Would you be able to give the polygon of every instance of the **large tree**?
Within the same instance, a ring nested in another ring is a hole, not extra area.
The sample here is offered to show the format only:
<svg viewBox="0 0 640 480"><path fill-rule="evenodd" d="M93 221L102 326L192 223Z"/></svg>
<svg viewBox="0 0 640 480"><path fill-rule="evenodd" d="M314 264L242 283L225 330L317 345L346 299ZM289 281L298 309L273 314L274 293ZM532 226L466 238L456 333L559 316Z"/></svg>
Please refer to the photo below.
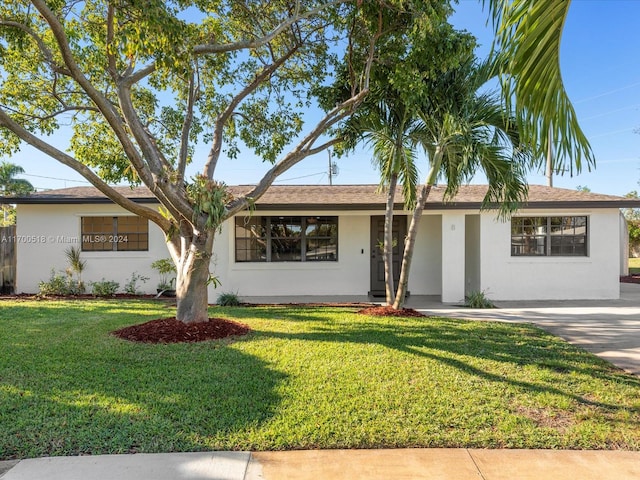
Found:
<svg viewBox="0 0 640 480"><path fill-rule="evenodd" d="M486 0L493 17L496 34L495 48L497 63L494 70L501 82L504 111L514 113L513 121L503 124L507 129L491 127L494 132L505 132L495 139L508 145L515 137L507 133L515 124L520 143L525 145L532 162L527 165L539 167L545 161L547 152L553 148L556 153L550 166L552 171L568 171L572 175L581 171L584 165L590 170L596 164L589 143L581 129L572 105L564 88L560 65L560 47L564 24L571 4L571 0ZM515 162L483 162L480 157L473 161L454 161L451 170L446 153L436 147L430 154L430 171L419 195L406 242L400 284L394 304L395 309L403 304L417 227L426 199L439 173L448 181L447 191L449 195L455 192L462 178L471 178L477 169L484 169L489 181L489 190L484 204L498 204L506 212L516 207L519 199L523 199L522 174L517 165L523 166L523 158ZM516 165L516 170L505 170L501 165Z"/></svg>
<svg viewBox="0 0 640 480"><path fill-rule="evenodd" d="M416 205L417 186L419 182L417 156L418 147L423 144L426 132L424 119L419 114L421 105L430 99L429 86L443 77L444 73L454 68L471 55L475 46L475 38L468 33L457 31L445 20L437 24L432 24L427 32L421 31L408 35L403 54L394 62L375 64L371 72L371 91L357 112L345 124L343 134L345 150L352 150L362 143L370 147L373 155L372 163L380 173L380 189L386 191L387 198L385 212L384 235L381 247L383 252L385 276L385 294L387 303L392 305L396 295L395 276L393 269L393 234L392 227L395 201L396 187L401 186L405 207L411 211ZM341 100L348 97L348 81L341 91L337 90ZM336 102L332 99L327 106ZM447 15L451 10L444 10Z"/></svg>
<svg viewBox="0 0 640 480"><path fill-rule="evenodd" d="M268 1L216 0L85 0L17 0L0 4L0 153L11 154L24 142L77 171L114 202L128 210L157 224L166 234L168 248L177 268L177 318L184 322L207 319L207 284L215 234L222 223L239 211L251 207L279 175L309 155L317 153L340 140L325 134L354 112L367 94L371 64L401 53L406 33L418 31L427 19L438 18L445 2L437 0L405 1L289 0ZM273 165L256 185L235 199L214 176L221 157L237 157L244 145ZM331 107L319 121L307 127L304 115L318 86L326 82L338 63L348 66L349 95ZM147 186L163 206L162 212L130 201L107 184L124 180ZM184 176L188 165L193 161L194 143L202 138L211 146L198 174L191 178ZM73 132L66 152L47 137L67 124Z"/></svg>
<svg viewBox="0 0 640 480"><path fill-rule="evenodd" d="M429 99L421 104L419 114L424 124L421 140L426 152L426 176L415 203L407 236L405 241L398 288L392 305L396 310L403 306L406 295L414 247L423 211L432 188L439 180L446 184L445 199L454 197L462 183L470 181L479 171L487 177L488 187L482 206L498 209L503 214L508 214L515 210L527 196L526 170L535 164L531 148L523 143L514 118L505 108L498 94L489 90L480 90L495 74L496 58L480 63L470 54L458 67L451 69L433 81L428 82Z"/></svg>
<svg viewBox="0 0 640 480"><path fill-rule="evenodd" d="M387 198L385 212L384 235L381 247L384 259L385 279L385 295L388 303L392 303L395 293L393 265L393 216L396 187L400 181L406 204L412 206L415 202L415 195L418 178L415 156L415 149L420 140L421 123L411 110L399 97L382 99L364 111L364 115L358 117L351 127L356 129L366 145L370 145L373 153L373 163L380 172L380 187L387 190Z"/></svg>

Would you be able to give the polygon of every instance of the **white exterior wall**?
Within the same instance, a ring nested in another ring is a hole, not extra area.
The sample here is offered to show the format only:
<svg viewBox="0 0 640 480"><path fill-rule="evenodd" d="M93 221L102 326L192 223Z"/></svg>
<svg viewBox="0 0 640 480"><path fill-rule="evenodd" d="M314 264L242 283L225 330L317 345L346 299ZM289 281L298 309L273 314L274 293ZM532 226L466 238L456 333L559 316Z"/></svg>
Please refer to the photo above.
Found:
<svg viewBox="0 0 640 480"><path fill-rule="evenodd" d="M132 214L118 206L109 204L77 205L40 205L20 204L17 211L17 259L16 292L23 293L37 293L39 282L49 280L51 269L62 272L68 267L64 251L72 246L81 247L81 216L119 216ZM115 252L82 252L81 257L86 260L86 269L81 276L90 293L89 282L103 279L120 283L121 291L134 272L150 278L146 283L138 282L139 289L146 293L155 293L159 277L157 272L151 268L151 263L156 259L169 257L163 234L157 226L150 221L149 228L149 251Z"/></svg>
<svg viewBox="0 0 640 480"><path fill-rule="evenodd" d="M421 220L415 246L409 280L409 290L412 295L440 295L442 291L442 244L441 240L442 232L442 224L441 215L430 215L425 214Z"/></svg>
<svg viewBox="0 0 640 480"><path fill-rule="evenodd" d="M589 257L510 257L510 223L497 221L495 212L459 211L427 212L422 220L415 248L409 286L412 295L441 295L444 302L460 302L471 280L474 288L485 292L490 299L501 300L619 298L620 226L618 209L554 211L552 215L587 215L589 219ZM237 292L240 296L299 295L366 295L370 288L370 217L381 211L305 212L305 215L334 215L339 217L338 262L235 263L233 222L227 222L216 237L211 271L223 284L217 289L210 287L209 296L211 302L222 292ZM18 205L16 292L37 293L39 281L48 280L52 268L59 271L67 268L64 250L73 244L63 240L80 236L80 217L87 215L129 215L122 207L106 204L78 205ZM150 267L153 260L169 257L162 232L151 222L149 232L149 252L83 252L81 257L88 261L83 281L116 280L123 287L134 271L151 278L140 287L147 293L154 293L160 276ZM269 211L259 215L291 215L292 212ZM528 210L523 215L548 215L548 212Z"/></svg>
<svg viewBox="0 0 640 480"><path fill-rule="evenodd" d="M481 287L488 297L495 300L513 300L614 299L619 298L619 209L601 209L595 210L578 209L569 211L553 211L552 216L588 216L588 257L512 257L510 249L510 221L504 222L497 220L494 212L481 213L481 263L482 267L481 280ZM549 211L527 210L521 216L549 216Z"/></svg>
<svg viewBox="0 0 640 480"><path fill-rule="evenodd" d="M465 214L460 212L455 211L453 212L448 212L442 215L442 290L441 299L443 303L452 303L464 301L465 291L465 228L466 224L465 219Z"/></svg>
<svg viewBox="0 0 640 480"><path fill-rule="evenodd" d="M481 291L481 250L480 227L480 214L465 215L465 296L473 292Z"/></svg>

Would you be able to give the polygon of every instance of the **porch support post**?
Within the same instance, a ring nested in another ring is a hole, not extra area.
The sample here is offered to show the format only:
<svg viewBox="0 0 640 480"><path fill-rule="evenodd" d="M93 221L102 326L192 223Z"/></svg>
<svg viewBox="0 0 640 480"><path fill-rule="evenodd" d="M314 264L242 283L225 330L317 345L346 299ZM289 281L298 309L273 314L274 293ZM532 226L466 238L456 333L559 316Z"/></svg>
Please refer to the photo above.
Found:
<svg viewBox="0 0 640 480"><path fill-rule="evenodd" d="M442 215L442 297L441 299L443 303L457 303L463 301L465 296L465 213L450 212Z"/></svg>

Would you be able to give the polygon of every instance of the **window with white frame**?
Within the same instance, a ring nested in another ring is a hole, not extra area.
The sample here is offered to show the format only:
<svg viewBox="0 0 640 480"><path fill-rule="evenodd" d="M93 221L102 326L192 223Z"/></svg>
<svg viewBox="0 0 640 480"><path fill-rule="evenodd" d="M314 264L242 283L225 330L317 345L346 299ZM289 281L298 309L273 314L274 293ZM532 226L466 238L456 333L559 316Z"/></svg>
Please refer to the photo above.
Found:
<svg viewBox="0 0 640 480"><path fill-rule="evenodd" d="M236 216L235 221L235 262L293 262L338 261L338 217L330 216Z"/></svg>
<svg viewBox="0 0 640 480"><path fill-rule="evenodd" d="M588 216L533 216L531 217L511 217L511 256L588 256Z"/></svg>

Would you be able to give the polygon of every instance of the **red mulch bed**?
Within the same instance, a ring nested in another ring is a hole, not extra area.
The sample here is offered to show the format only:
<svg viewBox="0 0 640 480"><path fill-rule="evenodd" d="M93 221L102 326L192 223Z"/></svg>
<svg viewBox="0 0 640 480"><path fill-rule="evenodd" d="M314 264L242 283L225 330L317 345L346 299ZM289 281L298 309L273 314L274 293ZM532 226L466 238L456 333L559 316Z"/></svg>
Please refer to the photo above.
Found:
<svg viewBox="0 0 640 480"><path fill-rule="evenodd" d="M375 316L406 317L426 317L422 313L410 308L394 309L390 306L374 306L365 308L358 311L357 313L365 315Z"/></svg>
<svg viewBox="0 0 640 480"><path fill-rule="evenodd" d="M229 320L217 318L210 318L208 322L184 323L172 318L159 319L128 327L112 332L113 335L123 339L135 342L148 343L191 343L244 335L250 333L250 328L246 325Z"/></svg>
<svg viewBox="0 0 640 480"><path fill-rule="evenodd" d="M620 282L623 283L640 283L640 275L631 275L629 276L621 276L620 278Z"/></svg>

